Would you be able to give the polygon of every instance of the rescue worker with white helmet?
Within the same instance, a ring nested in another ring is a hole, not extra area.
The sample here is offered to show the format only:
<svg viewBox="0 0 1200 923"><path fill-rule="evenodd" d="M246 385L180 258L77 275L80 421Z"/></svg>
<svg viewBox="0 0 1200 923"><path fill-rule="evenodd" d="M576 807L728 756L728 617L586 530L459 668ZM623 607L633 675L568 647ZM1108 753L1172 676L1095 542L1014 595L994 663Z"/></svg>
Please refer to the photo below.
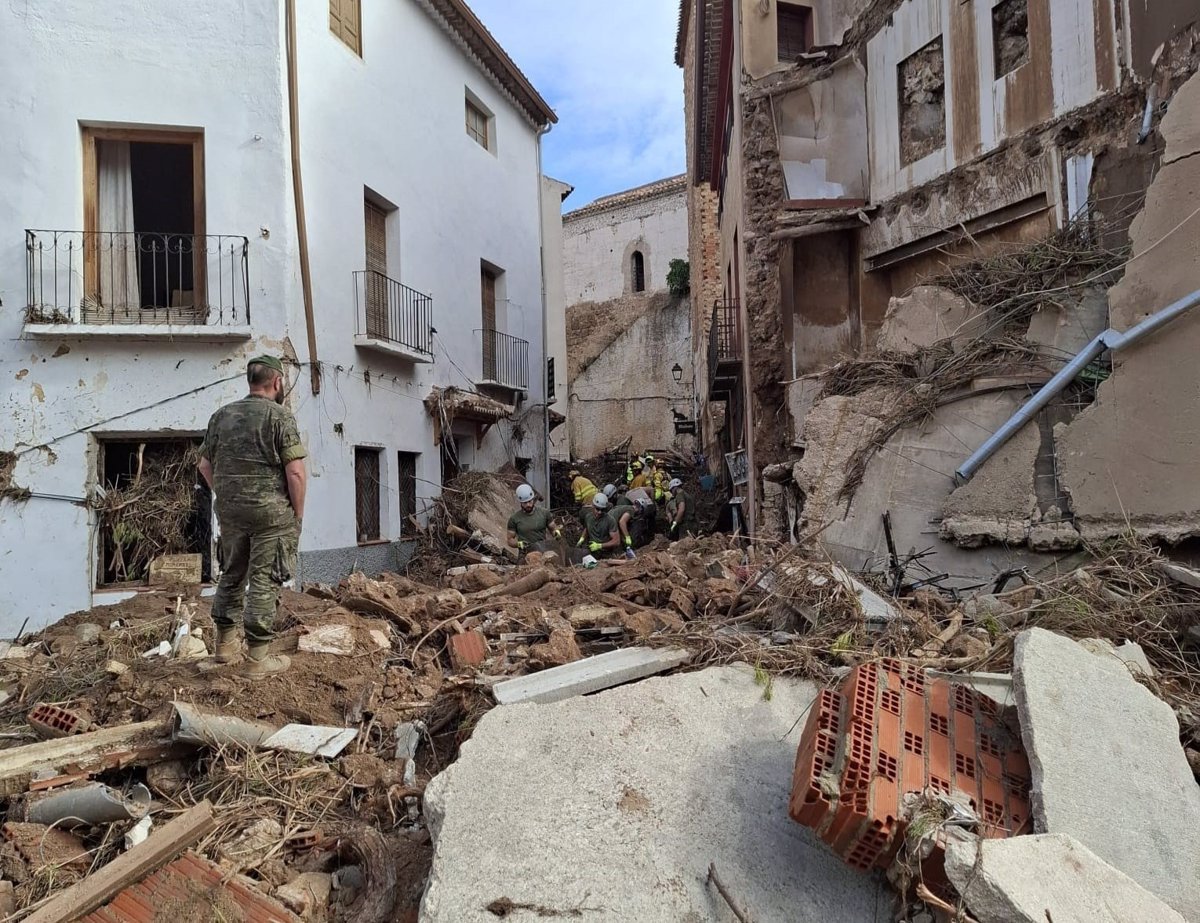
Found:
<svg viewBox="0 0 1200 923"><path fill-rule="evenodd" d="M694 502L689 495L683 488L682 480L675 478L669 482L668 488L669 492L667 506L668 519L670 523L669 535L673 539L691 529L694 516Z"/></svg>
<svg viewBox="0 0 1200 923"><path fill-rule="evenodd" d="M577 544L581 547L586 546L593 555L617 548L620 543L620 536L617 522L609 508L610 506L608 499L602 492L597 492L592 499L591 505L585 512L583 518L584 531Z"/></svg>
<svg viewBox="0 0 1200 923"><path fill-rule="evenodd" d="M507 525L507 544L522 553L531 550L543 550L548 530L552 530L555 537L562 539L561 529L548 510L536 506L537 494L529 484L522 484L516 490L516 499L520 508L510 516Z"/></svg>
<svg viewBox="0 0 1200 923"><path fill-rule="evenodd" d="M639 547L647 542L653 534L652 521L656 514L655 506L646 488L635 488L627 493L615 507L614 512L625 549L626 559L635 559L634 546Z"/></svg>

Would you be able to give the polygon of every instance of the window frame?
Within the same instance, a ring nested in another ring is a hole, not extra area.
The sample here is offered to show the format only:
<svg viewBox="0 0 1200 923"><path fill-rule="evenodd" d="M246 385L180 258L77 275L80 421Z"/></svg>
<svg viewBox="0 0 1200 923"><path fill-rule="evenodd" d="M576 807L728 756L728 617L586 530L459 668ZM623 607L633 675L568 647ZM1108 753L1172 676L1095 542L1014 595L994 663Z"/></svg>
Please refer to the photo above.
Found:
<svg viewBox="0 0 1200 923"><path fill-rule="evenodd" d="M97 142L104 141L190 145L192 150L193 237L203 240L207 237L204 144L204 129L127 128L106 127L81 124L83 201L85 241L95 241L99 226L99 150ZM194 305L207 305L207 266L202 246L194 249L193 285ZM93 246L84 246L84 291L90 293L100 290L100 266Z"/></svg>
<svg viewBox="0 0 1200 923"><path fill-rule="evenodd" d="M359 58L363 58L362 17L362 7L361 0L329 0L329 21L330 32L336 37ZM353 32L348 28L347 18L345 14L347 6L353 6Z"/></svg>
<svg viewBox="0 0 1200 923"><path fill-rule="evenodd" d="M784 0L778 0L776 7L776 58L779 63L793 65L797 63L799 55L811 51L815 42L815 10L809 4L788 2ZM782 44L780 40L782 36L784 20L803 17L803 50L785 58L782 52Z"/></svg>
<svg viewBox="0 0 1200 923"><path fill-rule="evenodd" d="M357 545L368 545L384 541L384 517L383 504L384 488L383 481L384 475L383 450L380 446L364 445L354 445L353 450L353 466L355 494L355 536ZM369 455L374 457L376 467L374 516L375 536L362 537L370 530L363 529L362 515L365 508L365 498L360 495L359 483L360 479L359 464L360 454L363 458Z"/></svg>
<svg viewBox="0 0 1200 923"><path fill-rule="evenodd" d="M484 111L469 98L465 98L465 126L467 135L485 150L491 150L491 119ZM474 125L475 120L479 122L480 126Z"/></svg>

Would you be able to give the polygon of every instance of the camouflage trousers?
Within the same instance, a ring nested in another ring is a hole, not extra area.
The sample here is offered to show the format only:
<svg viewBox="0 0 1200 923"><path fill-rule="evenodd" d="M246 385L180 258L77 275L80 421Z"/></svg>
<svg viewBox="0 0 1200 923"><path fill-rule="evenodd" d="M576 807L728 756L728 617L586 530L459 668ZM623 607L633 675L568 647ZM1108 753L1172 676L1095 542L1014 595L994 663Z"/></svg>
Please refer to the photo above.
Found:
<svg viewBox="0 0 1200 923"><path fill-rule="evenodd" d="M222 528L219 550L223 568L211 610L214 623L218 628L234 626L243 621L247 642L269 642L273 637L273 628L282 584L291 579L295 569L298 541L295 522L274 529L250 531L227 527Z"/></svg>

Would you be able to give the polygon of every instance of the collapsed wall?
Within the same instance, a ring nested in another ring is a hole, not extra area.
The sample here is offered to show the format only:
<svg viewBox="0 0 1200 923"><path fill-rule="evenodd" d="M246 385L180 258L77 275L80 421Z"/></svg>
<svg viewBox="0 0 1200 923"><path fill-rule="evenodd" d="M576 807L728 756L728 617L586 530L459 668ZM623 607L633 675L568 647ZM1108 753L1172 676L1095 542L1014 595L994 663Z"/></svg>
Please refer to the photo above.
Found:
<svg viewBox="0 0 1200 923"><path fill-rule="evenodd" d="M1072 422L1055 429L1064 479L1077 525L1084 538L1095 541L1131 530L1144 537L1173 542L1200 534L1200 399L1200 375L1195 358L1200 352L1200 313L1193 311L1130 349L1113 355L1113 375L1099 387L1096 402ZM1160 169L1149 190L1144 208L1134 221L1130 232L1133 253L1123 279L1109 291L1110 325L1124 331L1158 310L1200 288L1200 254L1195 243L1200 221L1200 150L1200 76L1193 76L1175 95L1160 128L1167 145Z"/></svg>
<svg viewBox="0 0 1200 923"><path fill-rule="evenodd" d="M1093 364L1053 402L993 455L967 484L956 484L955 470L1072 356L1108 326L1121 331L1200 287L1200 263L1189 224L1200 220L1200 84L1186 35L1160 56L1159 73L1168 112L1146 146L1136 144L1143 106L1130 90L1012 144L994 156L939 180L938 188L890 202L878 212L865 237L888 234L888 222L934 212L956 197L1033 175L1020 164L1033 165L1067 165L1074 171L1064 198L1076 219L1049 233L1052 208L1022 223L958 240L887 274L892 295L872 327L869 304L862 302L863 355L788 383L785 404L792 418L790 476L768 494L775 507L765 519L773 537L792 539L814 532L848 565L885 569L888 558L885 512L898 555L934 551L933 570L981 580L1008 568L1049 561L1043 555L1126 534L1173 543L1200 534L1200 458L1200 407L1194 357L1200 344L1200 313L1183 317L1165 331Z"/></svg>
<svg viewBox="0 0 1200 923"><path fill-rule="evenodd" d="M690 299L662 291L649 294L632 294L602 302L585 302L571 306L567 312L568 344L568 397L571 457L591 458L631 438L634 448L673 448L684 453L693 450L693 436L676 436L675 420L693 420L691 323L692 311ZM674 367L680 368L679 379L675 379Z"/></svg>

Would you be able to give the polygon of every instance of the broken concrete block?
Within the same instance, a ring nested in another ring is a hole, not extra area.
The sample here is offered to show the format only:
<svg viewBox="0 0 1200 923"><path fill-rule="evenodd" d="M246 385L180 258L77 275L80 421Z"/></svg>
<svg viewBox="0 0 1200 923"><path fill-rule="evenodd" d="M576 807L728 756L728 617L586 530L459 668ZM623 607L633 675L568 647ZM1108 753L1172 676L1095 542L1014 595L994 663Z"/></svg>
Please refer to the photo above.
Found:
<svg viewBox="0 0 1200 923"><path fill-rule="evenodd" d="M978 923L1125 923L1184 923L1184 917L1122 872L1112 867L1070 836L1053 834L1014 837L1006 839L978 839L966 833L948 841L944 869Z"/></svg>
<svg viewBox="0 0 1200 923"><path fill-rule="evenodd" d="M691 652L680 649L654 649L635 647L601 654L561 666L504 681L493 686L493 693L498 703L508 705L526 702L549 703L601 690L643 678L678 666L690 659Z"/></svg>
<svg viewBox="0 0 1200 923"><path fill-rule="evenodd" d="M378 629L371 629L368 634L379 649L386 650L391 648L391 641L386 633Z"/></svg>
<svg viewBox="0 0 1200 923"><path fill-rule="evenodd" d="M710 862L756 920L796 923L858 923L876 918L879 878L855 872L787 815L787 786L802 725L796 721L817 694L813 684L776 677L769 702L750 668L738 665L649 680L593 696L537 706L522 705L493 709L481 719L455 762L425 789L425 810L436 851L419 918L425 923L495 923L489 906L501 899L539 911L515 912L511 919L582 916L595 923L732 920L727 906L706 880Z"/></svg>
<svg viewBox="0 0 1200 923"><path fill-rule="evenodd" d="M899 616L898 610L880 595L868 587L839 565L833 565L830 570L835 579L849 590L858 599L866 622L878 624L890 622Z"/></svg>
<svg viewBox="0 0 1200 923"><path fill-rule="evenodd" d="M0 881L0 920L7 919L16 914L16 904L15 887L12 881Z"/></svg>
<svg viewBox="0 0 1200 923"><path fill-rule="evenodd" d="M991 594L981 594L967 600L963 605L963 615L972 625L981 625L986 627L990 624L994 624L997 629L1007 627L1011 624L1015 607Z"/></svg>
<svg viewBox="0 0 1200 923"><path fill-rule="evenodd" d="M574 628L587 628L605 624L614 624L623 613L623 610L609 606L585 603L576 606L565 612L565 617Z"/></svg>
<svg viewBox="0 0 1200 923"><path fill-rule="evenodd" d="M274 896L285 906L305 920L322 919L329 904L332 887L332 876L326 873L314 872L304 872L291 881L277 889Z"/></svg>
<svg viewBox="0 0 1200 923"><path fill-rule="evenodd" d="M1165 561L1159 561L1158 566L1161 573L1175 583L1194 588L1200 589L1200 572L1176 563Z"/></svg>
<svg viewBox="0 0 1200 923"><path fill-rule="evenodd" d="M1067 834L1190 919L1200 919L1200 794L1179 741L1179 724L1172 709L1132 677L1127 667L1115 658L1097 657L1072 640L1035 627L1016 636L1014 660L1014 691L1032 775L1032 802L1036 832Z"/></svg>
<svg viewBox="0 0 1200 923"><path fill-rule="evenodd" d="M299 636L298 647L301 652L349 656L355 652L355 642L354 631L350 626L342 624L327 624L308 629Z"/></svg>
<svg viewBox="0 0 1200 923"><path fill-rule="evenodd" d="M956 348L977 336L986 329L988 321L986 313L961 296L943 287L934 285L918 285L908 295L891 297L878 337L878 349L887 352L914 353L939 341L951 340Z"/></svg>
<svg viewBox="0 0 1200 923"><path fill-rule="evenodd" d="M1092 638L1079 640L1079 644L1094 654L1101 656L1113 657L1126 665L1131 673L1150 677L1154 676L1154 671L1140 645L1135 642L1127 641L1118 646L1106 639Z"/></svg>

